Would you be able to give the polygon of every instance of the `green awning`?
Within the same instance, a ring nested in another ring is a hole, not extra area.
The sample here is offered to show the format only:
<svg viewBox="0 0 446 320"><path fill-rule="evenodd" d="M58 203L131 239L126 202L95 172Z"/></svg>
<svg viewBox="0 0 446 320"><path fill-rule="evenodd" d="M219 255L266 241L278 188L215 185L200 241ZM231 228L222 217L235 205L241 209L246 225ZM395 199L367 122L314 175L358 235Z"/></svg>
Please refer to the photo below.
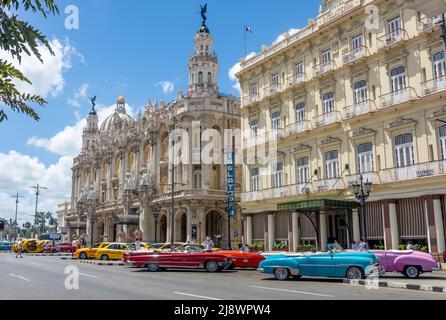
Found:
<svg viewBox="0 0 446 320"><path fill-rule="evenodd" d="M359 203L352 201L341 200L325 199L317 199L313 200L305 200L301 201L278 204L278 211L292 211L309 212L326 211L335 210L333 211L355 209L359 207Z"/></svg>

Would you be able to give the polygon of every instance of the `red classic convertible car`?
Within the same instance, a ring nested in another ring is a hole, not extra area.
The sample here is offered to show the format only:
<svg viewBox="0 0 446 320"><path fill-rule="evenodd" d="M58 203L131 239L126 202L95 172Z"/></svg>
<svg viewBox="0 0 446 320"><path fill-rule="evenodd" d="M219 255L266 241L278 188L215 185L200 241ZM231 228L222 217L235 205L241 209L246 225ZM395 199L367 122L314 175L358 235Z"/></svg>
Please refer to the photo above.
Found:
<svg viewBox="0 0 446 320"><path fill-rule="evenodd" d="M221 254L212 252L195 252L182 246L178 246L173 252L151 252L137 251L125 253L123 258L126 263L131 266L142 267L146 267L149 271L154 272L164 269L171 268L175 269L179 268L198 269L205 269L209 272L215 272L224 270L232 265L232 260Z"/></svg>
<svg viewBox="0 0 446 320"><path fill-rule="evenodd" d="M229 269L240 268L250 268L257 269L261 261L266 260L264 259L266 258L259 254L253 253L249 253L241 251L228 251L222 250L224 251L216 251L216 253L221 254L231 259L233 263L232 264L229 268Z"/></svg>

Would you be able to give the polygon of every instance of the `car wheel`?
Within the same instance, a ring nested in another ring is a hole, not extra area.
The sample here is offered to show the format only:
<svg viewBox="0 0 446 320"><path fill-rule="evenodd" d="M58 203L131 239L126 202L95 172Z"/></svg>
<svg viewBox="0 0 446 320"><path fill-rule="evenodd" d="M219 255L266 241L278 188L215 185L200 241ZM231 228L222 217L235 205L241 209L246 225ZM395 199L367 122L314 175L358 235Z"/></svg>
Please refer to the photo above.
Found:
<svg viewBox="0 0 446 320"><path fill-rule="evenodd" d="M420 269L416 266L406 266L403 272L403 273L407 278L414 279L418 278L420 274Z"/></svg>
<svg viewBox="0 0 446 320"><path fill-rule="evenodd" d="M87 260L88 258L87 254L84 252L82 252L79 256L80 259L83 260Z"/></svg>
<svg viewBox="0 0 446 320"><path fill-rule="evenodd" d="M346 277L349 280L357 280L364 279L364 275L363 270L357 267L352 267L347 270Z"/></svg>
<svg viewBox="0 0 446 320"><path fill-rule="evenodd" d="M206 269L207 271L213 273L211 272L215 272L218 271L219 267L217 262L213 261L208 261L206 264Z"/></svg>
<svg viewBox="0 0 446 320"><path fill-rule="evenodd" d="M274 271L274 275L277 280L282 281L286 280L290 277L290 273L289 269L285 268L276 268Z"/></svg>
<svg viewBox="0 0 446 320"><path fill-rule="evenodd" d="M105 254L101 256L101 260L105 261L109 260L109 259L108 255L105 255Z"/></svg>
<svg viewBox="0 0 446 320"><path fill-rule="evenodd" d="M152 272L156 272L160 270L158 269L160 269L158 264L152 263L148 264L147 267L148 271Z"/></svg>

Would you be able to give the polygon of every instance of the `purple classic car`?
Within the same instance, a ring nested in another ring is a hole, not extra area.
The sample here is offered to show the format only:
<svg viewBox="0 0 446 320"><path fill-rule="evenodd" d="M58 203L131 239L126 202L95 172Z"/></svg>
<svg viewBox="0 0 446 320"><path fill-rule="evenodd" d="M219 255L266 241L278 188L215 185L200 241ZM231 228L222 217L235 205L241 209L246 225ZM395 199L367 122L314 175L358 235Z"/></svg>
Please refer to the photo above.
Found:
<svg viewBox="0 0 446 320"><path fill-rule="evenodd" d="M430 254L427 253L409 250L402 251L394 250L385 251L379 250L372 250L371 252L375 254L380 260L381 267L387 272L400 272L409 278L418 278L421 273L436 271L440 270L439 265Z"/></svg>

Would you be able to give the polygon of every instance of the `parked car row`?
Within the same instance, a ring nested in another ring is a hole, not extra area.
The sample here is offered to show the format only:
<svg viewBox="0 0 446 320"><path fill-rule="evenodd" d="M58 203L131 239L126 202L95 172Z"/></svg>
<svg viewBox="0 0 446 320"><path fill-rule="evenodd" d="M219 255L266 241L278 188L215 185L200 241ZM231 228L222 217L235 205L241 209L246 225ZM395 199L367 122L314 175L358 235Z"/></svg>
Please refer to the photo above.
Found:
<svg viewBox="0 0 446 320"><path fill-rule="evenodd" d="M54 246L53 241L49 240L25 239L22 242L22 252L25 253L44 253L42 252L55 253L59 252L66 253L76 252L76 247L72 246L70 242L56 242ZM13 250L14 252L18 252L18 242L12 243L9 250Z"/></svg>

